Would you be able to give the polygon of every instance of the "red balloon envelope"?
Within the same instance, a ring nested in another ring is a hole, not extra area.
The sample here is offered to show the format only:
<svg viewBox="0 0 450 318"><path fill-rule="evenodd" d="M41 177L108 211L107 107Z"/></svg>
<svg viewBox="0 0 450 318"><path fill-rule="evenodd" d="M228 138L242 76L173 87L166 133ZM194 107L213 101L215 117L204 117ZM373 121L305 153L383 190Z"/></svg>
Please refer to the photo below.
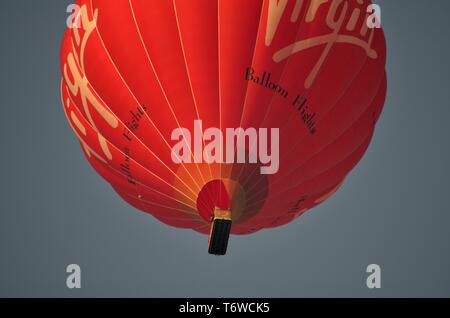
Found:
<svg viewBox="0 0 450 318"><path fill-rule="evenodd" d="M188 0L161 1L123 0L80 0L64 37L61 52L62 81L61 90L65 113L89 161L97 172L110 183L121 197L137 208L174 227L187 228L210 235L210 253L224 255L229 234L247 234L289 223L333 194L366 151L385 100L386 88L384 35L368 7L371 1L357 0Z"/></svg>

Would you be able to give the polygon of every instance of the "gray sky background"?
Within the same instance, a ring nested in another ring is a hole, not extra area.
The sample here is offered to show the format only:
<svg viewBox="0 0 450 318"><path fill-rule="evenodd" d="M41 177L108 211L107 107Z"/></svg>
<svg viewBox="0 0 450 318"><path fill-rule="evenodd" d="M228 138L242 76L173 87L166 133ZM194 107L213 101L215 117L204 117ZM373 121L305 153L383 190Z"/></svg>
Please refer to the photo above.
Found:
<svg viewBox="0 0 450 318"><path fill-rule="evenodd" d="M0 297L7 297L218 297L450 297L450 249L449 168L450 70L449 1L377 0L382 8L382 21L388 44L388 97L375 137L363 160L350 175L339 192L324 204L289 225L249 236L231 237L228 256L219 258L206 254L207 238L192 231L175 229L160 223L150 216L136 211L116 196L111 187L92 171L64 117L59 94L59 50L66 17L65 8L70 1L52 0L31 1L15 0L2 3L0 14L0 73L1 167L0 194ZM382 290L368 290L365 284L367 264L378 263L382 268ZM67 290L65 267L73 262L82 267L82 290Z"/></svg>

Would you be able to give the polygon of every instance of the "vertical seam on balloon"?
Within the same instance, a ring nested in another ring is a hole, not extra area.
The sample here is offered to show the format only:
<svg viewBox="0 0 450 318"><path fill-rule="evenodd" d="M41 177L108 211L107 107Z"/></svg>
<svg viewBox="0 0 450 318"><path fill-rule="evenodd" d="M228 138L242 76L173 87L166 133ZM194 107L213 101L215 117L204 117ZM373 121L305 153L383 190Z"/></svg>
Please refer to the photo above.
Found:
<svg viewBox="0 0 450 318"><path fill-rule="evenodd" d="M196 112L197 117L201 120L195 95L190 74L190 72L186 55L182 38L180 25L179 23L177 9L175 0L173 0L173 4L175 17L179 39L183 56L184 61L189 84ZM210 164L207 164L210 176L210 181L214 179L213 178L211 167ZM208 191L208 198L212 201L214 201L210 193ZM202 138L203 147L205 148L205 140ZM212 162L209 159L208 162ZM206 185L206 183L208 182L204 181ZM203 200L201 202L205 203ZM131 4L131 0L130 1L130 6ZM208 156L209 158L209 153Z"/></svg>
<svg viewBox="0 0 450 318"><path fill-rule="evenodd" d="M217 0L217 17L218 35L217 33L218 38L217 42L218 44L218 82L219 104L219 128L222 134L222 105L221 84L221 60L220 43L221 45L220 36L221 31L220 24L220 0ZM220 179L222 182L222 167L223 163L220 163L222 164L219 164L219 171ZM220 154L222 161L223 162L223 146ZM221 192L221 187L219 187L219 197L222 197Z"/></svg>
<svg viewBox="0 0 450 318"><path fill-rule="evenodd" d="M186 70L187 75L193 100L194 105L196 110L197 117L201 120L195 95L190 74L188 63L186 56L183 42L181 32L178 16L177 11L176 2L177 1L173 0L173 3L177 28L183 56L185 64ZM209 164L208 163L208 167L210 174L211 181L213 178L211 168ZM205 148L205 142L203 138L202 139L203 145ZM210 160L207 161L210 162Z"/></svg>
<svg viewBox="0 0 450 318"><path fill-rule="evenodd" d="M264 116L260 124L260 128L263 125L272 106L273 101L276 94L272 92L272 95L268 105ZM281 73L280 78L280 82L283 77L289 63L291 61L292 55L290 55L287 59ZM245 184L250 177L257 171L257 167L255 167L245 180L241 183ZM297 31L295 39L296 37L296 40L300 32L302 29L301 27L302 23L301 22L299 28ZM306 16L307 10L305 10L301 20L302 21L304 20ZM238 179L242 176L243 168L241 168L241 170L239 174Z"/></svg>
<svg viewBox="0 0 450 318"><path fill-rule="evenodd" d="M132 158L131 158L134 162L146 171L157 178L170 187L181 194L186 198L194 203L196 202L179 189L175 187L169 183L165 181L156 174L149 170L138 162ZM96 153L79 135L72 125L69 119L68 117L68 121L78 138L81 141L88 146L89 149L94 153ZM106 139L106 142L123 155L125 155L119 148ZM111 169L115 171L122 176L126 177L126 175L119 171L120 170L115 169L109 165L107 166L112 168ZM78 109L77 105L73 100L69 92L67 92L70 100L73 105ZM150 187L145 186L141 181L135 180L138 183L143 185L148 188L153 190L153 191L157 191ZM87 122L88 126L86 127L90 127L94 132L95 130L89 122ZM101 136L103 135L100 132L96 132ZM66 89L67 91L67 86L64 85ZM194 196L196 194L192 192ZM67 113L66 112L66 116L67 118ZM61 91L62 93L62 89L61 87Z"/></svg>
<svg viewBox="0 0 450 318"><path fill-rule="evenodd" d="M175 172L170 169L156 154L152 151L148 147L143 141L130 130L130 132L134 138L139 141L146 150L150 153L167 169L183 184L186 188L191 189L188 185L184 183L182 179L177 176ZM117 119L125 128L126 126L123 122L112 110L102 98L100 94L98 94L98 93L87 77L85 73L83 75L86 79L92 90L97 96L102 103ZM98 127L93 127L94 130L98 133L100 133L97 128ZM69 95L71 100L74 105L76 105L76 104L73 100L70 94ZM72 37L71 39L72 45L72 50L74 46L74 45ZM141 165L145 170L150 172L150 170L149 170L142 165ZM80 66L76 60L75 59L75 63L77 63L79 67ZM135 161L139 163L138 161L133 158L131 158ZM195 193L191 190L192 193L195 197ZM78 105L77 108L79 108ZM178 190L181 191L181 189ZM115 147L118 148L120 147Z"/></svg>
<svg viewBox="0 0 450 318"><path fill-rule="evenodd" d="M135 16L131 1L129 0L130 9L140 41L145 53L151 68L152 69L162 93L178 126L181 130L181 126L165 91L157 73L149 54L146 46L143 40L141 32ZM205 180L202 172L197 163L195 165L204 184ZM198 186L199 190L201 190L201 187L191 175L194 183ZM190 144L189 149L192 156L193 154ZM182 129L183 136L186 140L183 129Z"/></svg>
<svg viewBox="0 0 450 318"><path fill-rule="evenodd" d="M255 59L257 46L258 44L258 40L261 29L261 24L263 23L262 18L262 17L264 10L264 0L261 6L261 10L259 19L258 24L258 28L256 34L255 42L253 50L252 57L251 65L253 65ZM246 86L246 90L245 91L243 107L241 113L239 121L239 126L237 127L242 127L242 120L244 116L243 115L245 111L245 108L248 95L248 90L250 85L249 81ZM233 157L236 153L237 149L237 145L235 145L234 150ZM228 178L230 178L232 173L232 169L230 169L229 173ZM241 168L240 172L242 172L244 164ZM252 149L252 145L250 145L249 149ZM239 176L236 180L236 181L239 180Z"/></svg>
<svg viewBox="0 0 450 318"><path fill-rule="evenodd" d="M260 31L261 31L262 17L264 10L264 3L266 2L263 2L261 9L260 18L258 26L258 30L256 35L255 44L253 52L252 60L251 64L252 66L255 58L259 35ZM248 91L250 84L251 83L247 83L244 101L243 108L241 114L239 123L239 127L241 127L242 123L243 116L246 108L247 101L248 95Z"/></svg>
<svg viewBox="0 0 450 318"><path fill-rule="evenodd" d="M104 43L100 33L98 27L95 27L96 31L99 37L101 43L105 50L105 52L108 56L117 73L122 80L122 81L127 88L130 94L138 105L140 106L140 104L136 97L128 86L120 72L111 57ZM164 142L165 142L169 149L171 149L170 145L164 137L151 119L148 115L149 114L145 113L145 117L148 119ZM199 187L195 180L192 176L187 169L183 163L182 165L190 176L194 183ZM90 0L91 14L93 14L93 0Z"/></svg>
<svg viewBox="0 0 450 318"><path fill-rule="evenodd" d="M263 125L272 106L273 101L276 94L273 92L270 100L267 106L266 111L262 120L260 124L260 128ZM303 30L301 27L304 21L308 10L306 9L304 12L300 21L299 27L296 34L295 38L296 40L299 35L301 30ZM280 82L283 77L289 63L291 61L292 55L290 55L287 59L281 73L280 78ZM245 180L246 182L250 176L252 176L257 169L257 167L256 166ZM240 174L239 172L238 178L239 180L241 176L243 171L243 167L241 167ZM242 119L244 114L244 110L243 109L241 121ZM244 104L244 109L246 106L246 104ZM247 95L245 100L246 101L247 99ZM245 183L244 181L243 184Z"/></svg>
<svg viewBox="0 0 450 318"><path fill-rule="evenodd" d="M261 7L261 11L259 20L258 29L256 34L255 45L253 50L252 61L251 63L253 64L255 58L257 45L258 43L259 34L261 30L262 18L263 13L264 9L264 4L265 2L264 1ZM243 108L241 114L239 124L239 128L242 124L243 115L244 113L246 108L248 93L248 89L250 85L250 83L248 83L247 82L245 95Z"/></svg>

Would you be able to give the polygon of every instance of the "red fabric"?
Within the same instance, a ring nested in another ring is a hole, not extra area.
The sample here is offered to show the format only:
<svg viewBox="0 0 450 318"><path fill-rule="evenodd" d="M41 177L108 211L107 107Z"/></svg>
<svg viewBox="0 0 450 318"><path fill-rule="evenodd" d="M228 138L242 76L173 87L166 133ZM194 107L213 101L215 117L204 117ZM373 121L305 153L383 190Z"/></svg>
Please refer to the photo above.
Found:
<svg viewBox="0 0 450 318"><path fill-rule="evenodd" d="M97 172L111 184L121 197L137 208L172 226L188 228L208 234L211 205L244 211L234 220L232 234L245 234L288 223L335 192L346 176L362 157L370 142L384 103L386 92L385 57L385 41L382 29L366 30L364 37L365 9L371 1L330 1L319 6L311 22L312 1L287 1L271 43L267 43L268 26L273 26L274 17L269 18L269 10L280 10L286 1L236 0L217 1L205 0L146 1L136 0L84 0L76 2L81 6L81 28L66 30L61 51L61 65L63 72L61 95L67 117L81 143L89 161ZM195 119L202 119L204 129L211 127L230 128L280 128L280 169L276 174L261 175L258 164L175 164L171 158L171 134L174 128L185 127L192 130ZM255 74L271 73L270 82L277 84L290 94L286 99L276 92L244 79L247 67L253 67ZM298 94L307 99L308 112L314 115L314 134L291 103ZM287 58L280 60L280 49L304 40L306 48L298 52L291 50ZM320 39L332 33L341 13L344 19L331 43L320 43ZM369 49L362 43L369 43Z"/></svg>

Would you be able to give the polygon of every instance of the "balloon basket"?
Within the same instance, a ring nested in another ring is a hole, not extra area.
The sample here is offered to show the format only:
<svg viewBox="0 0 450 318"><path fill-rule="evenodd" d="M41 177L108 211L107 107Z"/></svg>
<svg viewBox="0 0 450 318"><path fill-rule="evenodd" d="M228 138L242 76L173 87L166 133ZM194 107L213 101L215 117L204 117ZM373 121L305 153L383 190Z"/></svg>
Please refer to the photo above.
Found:
<svg viewBox="0 0 450 318"><path fill-rule="evenodd" d="M214 213L213 218L209 240L209 248L208 250L209 254L218 255L225 255L227 250L228 243L231 230L232 221L231 218L231 212L224 210L216 209Z"/></svg>

